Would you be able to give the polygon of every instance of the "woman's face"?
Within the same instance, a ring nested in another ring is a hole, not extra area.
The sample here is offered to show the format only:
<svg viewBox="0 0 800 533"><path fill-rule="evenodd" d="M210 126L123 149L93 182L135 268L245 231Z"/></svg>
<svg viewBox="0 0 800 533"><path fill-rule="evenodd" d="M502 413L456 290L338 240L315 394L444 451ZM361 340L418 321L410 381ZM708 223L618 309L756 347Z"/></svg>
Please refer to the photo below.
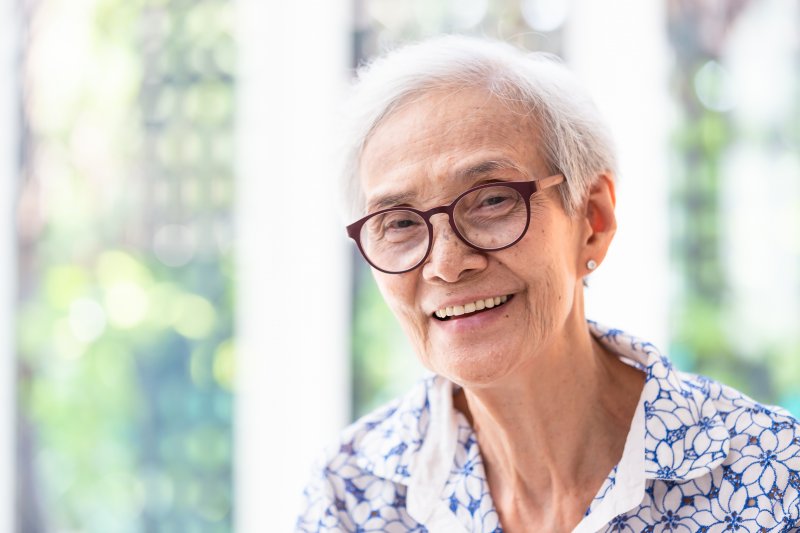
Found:
<svg viewBox="0 0 800 533"><path fill-rule="evenodd" d="M561 206L556 188L549 188L531 197L531 222L528 232L516 246L496 252L484 253L469 248L453 234L444 213L432 216L434 229L433 244L429 258L415 270L400 275L372 271L383 294L426 367L464 386L486 386L535 364L536 356L561 334L570 316L582 312L580 301L575 305L586 262L583 246L587 230L583 217L568 218ZM377 206L406 205L423 210L449 203L465 189L490 181L521 181L548 176L547 168L537 154L537 140L531 119L478 89L432 92L397 109L373 132L362 154L360 171L368 212L377 211ZM450 306L483 307L477 302L496 297L509 298L503 304L443 321L435 317L436 311Z"/></svg>

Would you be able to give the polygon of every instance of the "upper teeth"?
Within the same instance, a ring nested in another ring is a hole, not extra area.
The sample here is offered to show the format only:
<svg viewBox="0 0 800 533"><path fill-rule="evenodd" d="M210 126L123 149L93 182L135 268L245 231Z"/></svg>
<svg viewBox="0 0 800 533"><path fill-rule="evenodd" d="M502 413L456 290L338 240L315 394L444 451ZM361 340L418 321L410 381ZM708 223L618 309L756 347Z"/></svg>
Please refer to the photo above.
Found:
<svg viewBox="0 0 800 533"><path fill-rule="evenodd" d="M459 316L488 308L492 308L505 302L508 300L508 296L496 296L492 298L488 298L479 300L462 305L449 306L445 308L435 311L435 315L440 318L444 318L454 316Z"/></svg>

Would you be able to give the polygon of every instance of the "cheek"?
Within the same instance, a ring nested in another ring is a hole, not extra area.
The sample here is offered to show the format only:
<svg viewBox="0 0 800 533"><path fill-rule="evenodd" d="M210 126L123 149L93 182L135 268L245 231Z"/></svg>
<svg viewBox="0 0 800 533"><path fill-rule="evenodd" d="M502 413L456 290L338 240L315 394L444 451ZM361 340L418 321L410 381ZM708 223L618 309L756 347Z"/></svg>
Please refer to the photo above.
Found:
<svg viewBox="0 0 800 533"><path fill-rule="evenodd" d="M542 268L542 276L537 287L530 291L529 300L531 304L531 312L537 315L530 322L537 331L537 337L543 337L556 328L557 324L563 321L568 314L573 302L572 292L562 269L559 265L548 264Z"/></svg>
<svg viewBox="0 0 800 533"><path fill-rule="evenodd" d="M555 246L550 242L539 241L535 246L526 246L517 251L516 247L508 250L507 256L498 259L503 266L516 274L524 284L526 295L525 317L521 319L529 325L531 335L536 338L544 336L561 322L569 312L574 302L574 291L575 281L569 257L564 252L563 247Z"/></svg>
<svg viewBox="0 0 800 533"><path fill-rule="evenodd" d="M393 311L397 311L412 304L415 292L414 284L404 275L397 275L387 274L373 270L373 276L380 291L384 299Z"/></svg>

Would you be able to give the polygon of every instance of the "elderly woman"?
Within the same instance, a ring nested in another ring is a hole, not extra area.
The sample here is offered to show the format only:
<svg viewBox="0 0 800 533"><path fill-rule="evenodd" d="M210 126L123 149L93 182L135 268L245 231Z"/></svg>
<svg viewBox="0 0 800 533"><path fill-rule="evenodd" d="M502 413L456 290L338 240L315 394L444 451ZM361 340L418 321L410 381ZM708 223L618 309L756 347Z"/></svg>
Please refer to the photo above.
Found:
<svg viewBox="0 0 800 533"><path fill-rule="evenodd" d="M550 532L555 531L796 531L800 521L800 425L781 409L762 406L734 390L703 377L679 373L652 344L585 320L583 279L602 263L615 232L615 159L609 135L594 106L560 65L548 57L526 54L506 44L448 36L397 50L361 71L350 116L354 120L347 173L358 219L346 228L371 267L382 294L403 327L422 363L434 373L403 397L352 424L324 458L306 492L306 506L298 522L298 531Z"/></svg>

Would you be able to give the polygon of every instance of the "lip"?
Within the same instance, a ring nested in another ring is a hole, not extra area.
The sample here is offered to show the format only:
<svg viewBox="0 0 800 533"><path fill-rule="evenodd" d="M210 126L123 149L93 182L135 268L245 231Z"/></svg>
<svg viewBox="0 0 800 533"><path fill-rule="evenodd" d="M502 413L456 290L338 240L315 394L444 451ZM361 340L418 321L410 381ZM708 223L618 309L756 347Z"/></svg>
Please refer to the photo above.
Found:
<svg viewBox="0 0 800 533"><path fill-rule="evenodd" d="M515 298L510 294L507 302L502 305L493 308L470 314L452 318L448 320L440 320L433 315L429 315L429 320L433 323L432 327L439 330L446 335L461 335L473 332L484 331L503 318L509 310L508 307L514 304Z"/></svg>

